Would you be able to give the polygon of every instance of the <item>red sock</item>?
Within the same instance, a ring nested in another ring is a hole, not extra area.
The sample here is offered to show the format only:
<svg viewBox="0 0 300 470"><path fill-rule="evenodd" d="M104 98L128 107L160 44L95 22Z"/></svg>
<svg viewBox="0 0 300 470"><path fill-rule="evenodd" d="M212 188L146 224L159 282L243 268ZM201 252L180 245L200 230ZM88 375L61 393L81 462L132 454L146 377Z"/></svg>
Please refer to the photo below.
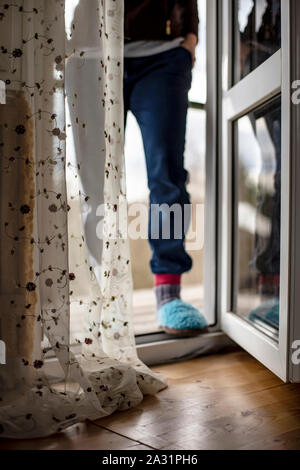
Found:
<svg viewBox="0 0 300 470"><path fill-rule="evenodd" d="M259 279L259 285L264 286L264 285L279 286L280 284L280 275L276 274L260 274Z"/></svg>
<svg viewBox="0 0 300 470"><path fill-rule="evenodd" d="M274 296L278 297L279 295L280 283L280 275L276 274L261 274L259 277L259 291L260 295L265 296Z"/></svg>
<svg viewBox="0 0 300 470"><path fill-rule="evenodd" d="M155 285L156 287L162 285L180 285L181 283L181 275L169 274L155 274L154 277Z"/></svg>

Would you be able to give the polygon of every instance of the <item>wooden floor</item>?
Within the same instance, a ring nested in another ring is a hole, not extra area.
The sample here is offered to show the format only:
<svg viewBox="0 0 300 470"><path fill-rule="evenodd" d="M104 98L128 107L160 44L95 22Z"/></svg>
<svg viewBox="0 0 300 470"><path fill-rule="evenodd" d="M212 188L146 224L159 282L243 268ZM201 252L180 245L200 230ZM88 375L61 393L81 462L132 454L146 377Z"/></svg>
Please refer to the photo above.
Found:
<svg viewBox="0 0 300 470"><path fill-rule="evenodd" d="M31 441L14 441L0 440L0 449L97 449L102 450L161 449L165 450L236 449L300 449L300 385L284 384L263 366L243 351L239 350L231 353L205 357L196 360L154 368L169 378L169 388L154 397L147 397L141 405L127 412L121 412L97 422L77 425L54 437Z"/></svg>

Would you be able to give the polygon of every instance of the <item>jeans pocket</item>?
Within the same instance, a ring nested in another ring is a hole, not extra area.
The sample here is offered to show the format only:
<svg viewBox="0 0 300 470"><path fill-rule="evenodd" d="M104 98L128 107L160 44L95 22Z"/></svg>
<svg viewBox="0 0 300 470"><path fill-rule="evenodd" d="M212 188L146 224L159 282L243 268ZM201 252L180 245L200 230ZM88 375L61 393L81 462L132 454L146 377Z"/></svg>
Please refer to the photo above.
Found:
<svg viewBox="0 0 300 470"><path fill-rule="evenodd" d="M181 49L183 50L188 57L190 61L190 62L192 66L192 60L193 60L191 52L186 48L185 47L181 45L180 48Z"/></svg>

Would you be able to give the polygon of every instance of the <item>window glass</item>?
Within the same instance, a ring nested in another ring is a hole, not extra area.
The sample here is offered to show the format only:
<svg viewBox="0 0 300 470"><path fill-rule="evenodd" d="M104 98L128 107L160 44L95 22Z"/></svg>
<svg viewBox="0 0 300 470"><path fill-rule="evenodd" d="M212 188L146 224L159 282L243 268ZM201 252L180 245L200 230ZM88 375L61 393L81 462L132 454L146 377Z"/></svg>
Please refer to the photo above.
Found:
<svg viewBox="0 0 300 470"><path fill-rule="evenodd" d="M237 313L264 330L274 337L278 336L279 322L280 255L281 170L281 101L279 97L271 102L239 119L235 125L235 133L237 153L236 170L236 192L235 196L236 206L237 235L235 239L237 248L235 270L237 293L237 300L236 305Z"/></svg>
<svg viewBox="0 0 300 470"><path fill-rule="evenodd" d="M260 65L281 48L281 13L280 0L234 0L234 12L236 28L235 27L234 50L234 72L235 82L239 81Z"/></svg>

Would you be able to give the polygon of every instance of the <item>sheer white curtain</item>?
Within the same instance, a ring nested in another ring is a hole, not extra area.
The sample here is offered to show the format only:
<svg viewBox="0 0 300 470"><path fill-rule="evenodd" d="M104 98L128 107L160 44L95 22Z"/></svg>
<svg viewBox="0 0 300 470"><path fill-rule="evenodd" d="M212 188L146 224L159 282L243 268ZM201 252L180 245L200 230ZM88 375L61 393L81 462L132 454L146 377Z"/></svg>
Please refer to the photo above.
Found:
<svg viewBox="0 0 300 470"><path fill-rule="evenodd" d="M0 324L0 338L6 344L6 365L0 365L0 436L15 438L27 438L49 435L85 419L98 419L117 410L124 410L138 404L145 394L153 394L165 387L165 381L153 373L138 360L130 316L132 289L129 243L119 226L126 226L126 199L123 154L123 103L122 98L123 0L16 0L12 3L0 0L0 79L6 82L7 103L0 106L0 219L1 223L0 288L1 305Z"/></svg>

